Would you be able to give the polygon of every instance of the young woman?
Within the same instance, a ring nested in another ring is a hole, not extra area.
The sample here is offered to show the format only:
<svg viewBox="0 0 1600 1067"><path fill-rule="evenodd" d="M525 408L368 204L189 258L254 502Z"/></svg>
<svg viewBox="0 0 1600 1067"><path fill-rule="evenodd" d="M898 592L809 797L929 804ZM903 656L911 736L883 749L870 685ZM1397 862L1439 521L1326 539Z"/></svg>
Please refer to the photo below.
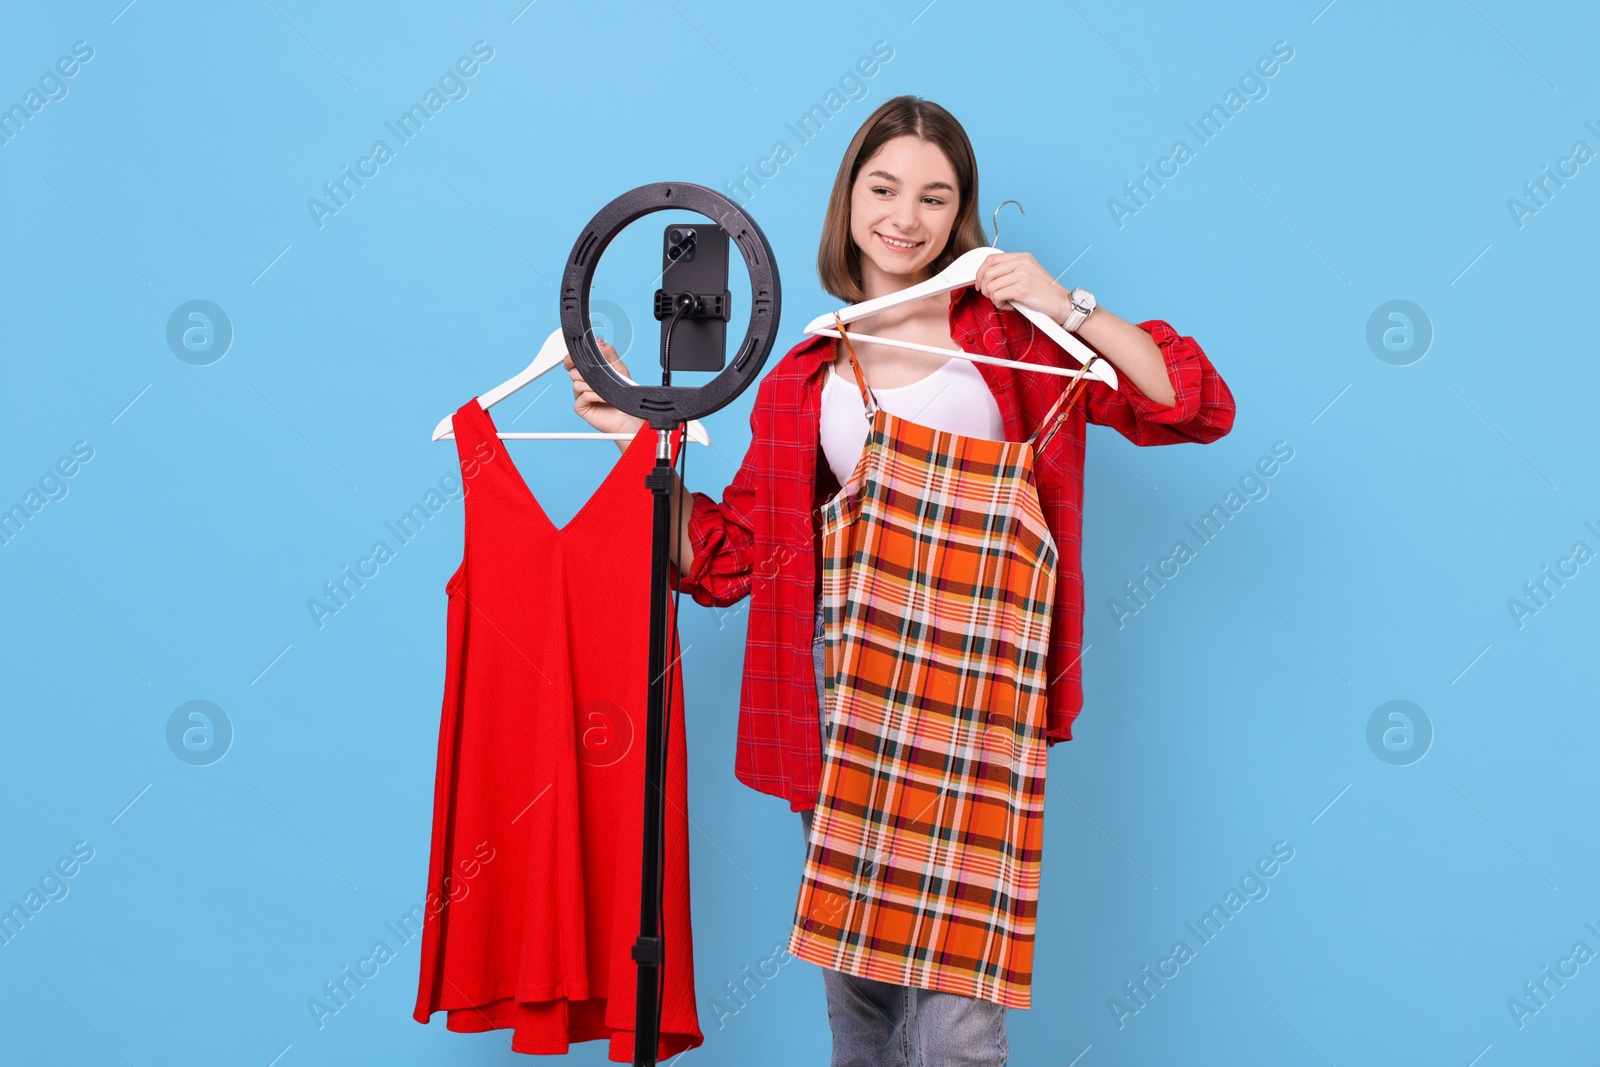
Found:
<svg viewBox="0 0 1600 1067"><path fill-rule="evenodd" d="M866 444L865 388L895 415L957 435L1021 442L1034 434L1070 379L853 341L854 368L835 338L811 337L792 348L758 384L749 450L720 502L678 485L674 495L674 581L703 606L728 606L751 597L735 774L753 789L789 800L809 837L822 774L819 704L823 688L820 510L849 478ZM1082 700L1078 662L1082 636L1081 503L1086 421L1111 426L1138 445L1211 441L1228 433L1235 415L1232 395L1199 346L1159 319L1133 324L1098 306L1084 289L1068 290L1028 253L999 253L982 262L974 286L900 306L854 323L848 330L1074 369L1078 364L1011 306L1016 302L1053 316L1116 368L1119 389L1091 379L1033 462L1038 500L1058 552L1048 654L1048 744L1068 739ZM843 303L859 303L929 279L965 251L989 244L980 224L977 164L964 129L944 108L920 98L904 95L885 102L863 123L843 155L823 223L818 265L822 287ZM1007 1055L1003 1007L992 1000L877 981L823 968L835 1065L1004 1064ZM600 431L633 433L643 422L608 405L587 387L568 356L577 413ZM609 346L601 344L606 357L627 373Z"/></svg>

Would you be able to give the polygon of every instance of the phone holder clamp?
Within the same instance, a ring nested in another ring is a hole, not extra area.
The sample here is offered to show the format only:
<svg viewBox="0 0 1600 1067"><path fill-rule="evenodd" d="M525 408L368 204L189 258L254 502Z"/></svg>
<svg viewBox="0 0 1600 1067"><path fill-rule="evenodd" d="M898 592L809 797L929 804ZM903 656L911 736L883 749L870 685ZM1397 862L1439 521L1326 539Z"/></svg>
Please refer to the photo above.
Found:
<svg viewBox="0 0 1600 1067"><path fill-rule="evenodd" d="M655 291L654 316L658 321L669 319L677 313L677 303L683 295L693 295L698 302L696 307L680 316L685 319L719 319L727 323L731 317L731 292L699 294L687 294L659 289Z"/></svg>

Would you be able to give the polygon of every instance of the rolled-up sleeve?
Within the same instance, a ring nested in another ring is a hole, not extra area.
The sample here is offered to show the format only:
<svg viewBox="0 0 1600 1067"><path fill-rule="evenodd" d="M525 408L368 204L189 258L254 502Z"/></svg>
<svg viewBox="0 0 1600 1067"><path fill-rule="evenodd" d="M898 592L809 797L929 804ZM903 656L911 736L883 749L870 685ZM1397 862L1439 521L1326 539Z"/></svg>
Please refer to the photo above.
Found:
<svg viewBox="0 0 1600 1067"><path fill-rule="evenodd" d="M750 594L754 555L757 470L763 454L767 415L762 401L766 383L762 382L751 417L752 439L741 466L719 502L703 492L692 492L689 531L693 557L689 573L683 575L669 556L669 574L673 587L689 593L694 601L704 606L726 607Z"/></svg>
<svg viewBox="0 0 1600 1067"><path fill-rule="evenodd" d="M1189 442L1208 443L1230 432L1235 416L1235 401L1227 385L1193 337L1181 336L1164 320L1152 320L1136 324L1150 335L1160 349L1175 396L1171 406L1152 401L1124 374L1118 374L1118 388L1092 378L1086 388L1086 415L1089 421L1115 429L1138 446Z"/></svg>

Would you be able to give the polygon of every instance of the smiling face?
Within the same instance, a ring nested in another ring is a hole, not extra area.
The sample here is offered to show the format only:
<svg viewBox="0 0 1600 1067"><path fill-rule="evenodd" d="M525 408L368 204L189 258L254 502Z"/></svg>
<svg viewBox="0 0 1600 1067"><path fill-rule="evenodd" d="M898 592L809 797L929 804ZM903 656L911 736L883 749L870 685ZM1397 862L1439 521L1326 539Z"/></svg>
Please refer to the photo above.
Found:
<svg viewBox="0 0 1600 1067"><path fill-rule="evenodd" d="M887 140L861 167L851 191L850 235L861 252L861 285L869 299L890 293L933 276L932 265L946 246L959 211L957 174L942 149L932 142L908 135Z"/></svg>

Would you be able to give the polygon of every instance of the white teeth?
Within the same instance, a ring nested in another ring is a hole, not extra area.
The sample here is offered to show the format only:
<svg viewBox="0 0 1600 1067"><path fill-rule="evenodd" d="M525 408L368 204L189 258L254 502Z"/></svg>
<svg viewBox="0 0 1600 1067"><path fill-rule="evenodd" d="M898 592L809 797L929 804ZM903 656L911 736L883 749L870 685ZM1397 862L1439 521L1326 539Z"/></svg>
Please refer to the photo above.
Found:
<svg viewBox="0 0 1600 1067"><path fill-rule="evenodd" d="M917 246L921 242L909 242L901 241L879 234L888 244L894 247L910 249Z"/></svg>

